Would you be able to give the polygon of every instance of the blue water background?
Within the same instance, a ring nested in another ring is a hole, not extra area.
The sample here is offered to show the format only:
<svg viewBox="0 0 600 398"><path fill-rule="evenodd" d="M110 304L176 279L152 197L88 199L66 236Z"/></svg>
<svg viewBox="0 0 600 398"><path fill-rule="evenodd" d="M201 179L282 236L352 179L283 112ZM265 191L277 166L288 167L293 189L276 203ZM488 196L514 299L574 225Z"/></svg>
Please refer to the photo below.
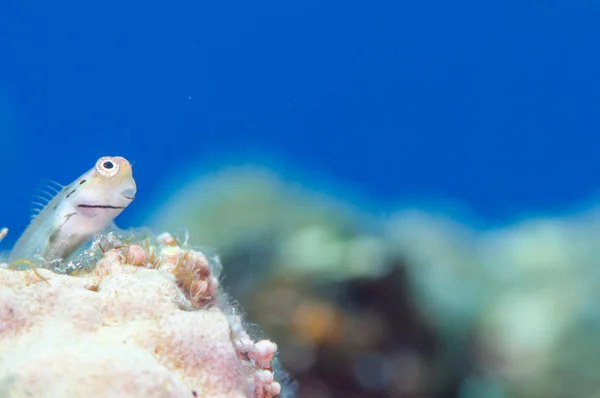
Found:
<svg viewBox="0 0 600 398"><path fill-rule="evenodd" d="M4 244L12 242L27 224L33 186L43 177L67 183L88 169L100 155L122 155L136 162L134 168L139 190L135 204L120 217L122 224L132 224L144 218L139 210L167 194L164 186L188 165L220 155L232 160L257 153L270 153L310 173L356 189L373 203L388 209L408 198L457 199L485 221L497 222L528 211L559 211L596 196L600 183L600 4L589 1L506 0L502 1L302 1L54 2L0 1L0 172L1 190L0 223L13 231Z"/></svg>

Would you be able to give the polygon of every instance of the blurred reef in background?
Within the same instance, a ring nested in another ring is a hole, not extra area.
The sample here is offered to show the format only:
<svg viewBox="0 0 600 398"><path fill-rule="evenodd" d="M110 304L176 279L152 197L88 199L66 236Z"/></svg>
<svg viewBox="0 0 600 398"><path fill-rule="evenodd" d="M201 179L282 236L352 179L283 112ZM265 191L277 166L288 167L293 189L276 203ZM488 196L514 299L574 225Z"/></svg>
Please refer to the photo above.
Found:
<svg viewBox="0 0 600 398"><path fill-rule="evenodd" d="M599 293L600 272L598 268L600 213L592 209L569 216L526 219L500 228L477 229L442 215L411 209L401 209L385 216L369 214L338 198L293 184L265 167L231 167L191 182L170 197L148 222L160 230L177 230L186 225L194 245L216 248L225 266L225 286L247 311L248 319L279 343L281 363L299 383L299 397L455 397L466 398L593 397L600 389L600 382L594 375L600 350L596 337L600 331L600 313L593 307Z"/></svg>

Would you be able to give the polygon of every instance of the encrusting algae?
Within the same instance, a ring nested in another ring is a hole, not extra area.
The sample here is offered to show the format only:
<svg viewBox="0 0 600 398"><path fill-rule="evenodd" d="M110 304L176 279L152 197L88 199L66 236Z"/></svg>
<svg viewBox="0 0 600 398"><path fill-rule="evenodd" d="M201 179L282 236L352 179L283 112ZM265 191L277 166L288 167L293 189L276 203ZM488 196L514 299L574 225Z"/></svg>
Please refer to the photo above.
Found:
<svg viewBox="0 0 600 398"><path fill-rule="evenodd" d="M133 200L136 190L129 163L122 157L103 157L97 161L96 166L59 192L36 216L11 252L9 264L0 264L0 352L0 396L10 398L38 396L49 397L233 397L267 398L281 395L281 385L275 380L274 373L284 377L273 361L278 346L269 340L254 341L250 338L231 301L219 288L220 260L204 251L194 250L166 232L154 238L146 232L106 231L114 218ZM92 238L92 244L83 250L82 245ZM8 231L4 227L0 232L0 241Z"/></svg>

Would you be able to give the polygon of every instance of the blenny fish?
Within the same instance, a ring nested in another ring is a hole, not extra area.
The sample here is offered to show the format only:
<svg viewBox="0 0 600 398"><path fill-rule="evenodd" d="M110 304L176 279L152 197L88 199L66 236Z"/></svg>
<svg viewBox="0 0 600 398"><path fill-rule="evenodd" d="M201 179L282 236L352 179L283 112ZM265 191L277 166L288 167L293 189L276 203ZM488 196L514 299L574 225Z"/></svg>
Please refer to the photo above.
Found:
<svg viewBox="0 0 600 398"><path fill-rule="evenodd" d="M105 156L97 160L95 166L68 185L60 189L53 198L46 203L40 203L38 208L33 211L31 223L17 241L9 255L10 262L41 256L47 262L65 260L93 236L107 228L112 222L134 199L136 192L136 184L133 178L131 165L125 158Z"/></svg>

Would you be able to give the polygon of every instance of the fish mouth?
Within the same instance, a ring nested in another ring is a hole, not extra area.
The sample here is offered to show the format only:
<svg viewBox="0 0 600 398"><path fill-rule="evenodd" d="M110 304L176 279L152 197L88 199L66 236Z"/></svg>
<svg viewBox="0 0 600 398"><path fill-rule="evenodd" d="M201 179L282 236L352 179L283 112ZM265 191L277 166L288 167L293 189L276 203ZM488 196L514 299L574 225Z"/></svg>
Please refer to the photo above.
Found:
<svg viewBox="0 0 600 398"><path fill-rule="evenodd" d="M135 197L136 191L136 189L134 188L127 188L129 189L125 189L120 192L121 196L130 201L133 201Z"/></svg>

